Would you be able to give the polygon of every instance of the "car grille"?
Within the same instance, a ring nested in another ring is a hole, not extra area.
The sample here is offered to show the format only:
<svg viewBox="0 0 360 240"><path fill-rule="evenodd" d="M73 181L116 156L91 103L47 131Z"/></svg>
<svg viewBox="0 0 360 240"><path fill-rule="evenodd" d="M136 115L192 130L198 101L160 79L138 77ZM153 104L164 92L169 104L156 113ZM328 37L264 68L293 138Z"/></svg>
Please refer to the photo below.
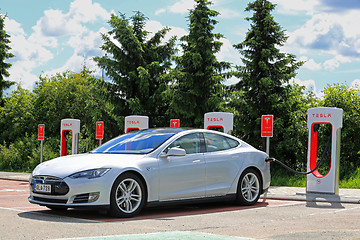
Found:
<svg viewBox="0 0 360 240"><path fill-rule="evenodd" d="M49 176L33 176L30 180L30 187L32 192L34 192L34 184L47 184L51 185L51 193L39 193L37 194L52 195L66 195L69 191L69 187L65 182L63 179L55 177Z"/></svg>
<svg viewBox="0 0 360 240"><path fill-rule="evenodd" d="M43 202L52 203L65 204L67 203L67 199L52 199L37 197L34 196L33 198L34 200Z"/></svg>
<svg viewBox="0 0 360 240"><path fill-rule="evenodd" d="M88 203L89 195L89 193L85 194L83 194L75 196L74 201L73 199L73 203Z"/></svg>

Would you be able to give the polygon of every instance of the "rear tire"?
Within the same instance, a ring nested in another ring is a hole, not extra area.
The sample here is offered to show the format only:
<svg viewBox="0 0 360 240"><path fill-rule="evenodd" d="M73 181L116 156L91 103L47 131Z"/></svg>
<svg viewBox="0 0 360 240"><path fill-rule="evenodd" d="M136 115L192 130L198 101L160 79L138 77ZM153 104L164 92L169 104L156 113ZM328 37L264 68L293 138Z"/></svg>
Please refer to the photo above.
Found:
<svg viewBox="0 0 360 240"><path fill-rule="evenodd" d="M239 204L248 206L253 205L257 202L260 196L261 192L261 179L257 171L253 169L249 168L251 169L246 169L241 175L239 181L237 191L236 202Z"/></svg>
<svg viewBox="0 0 360 240"><path fill-rule="evenodd" d="M146 203L147 195L145 190L145 186L143 182L139 177L132 173L124 173L118 177L113 186L111 191L110 200L110 206L109 215L116 217L125 217L127 218L136 216L142 209Z"/></svg>

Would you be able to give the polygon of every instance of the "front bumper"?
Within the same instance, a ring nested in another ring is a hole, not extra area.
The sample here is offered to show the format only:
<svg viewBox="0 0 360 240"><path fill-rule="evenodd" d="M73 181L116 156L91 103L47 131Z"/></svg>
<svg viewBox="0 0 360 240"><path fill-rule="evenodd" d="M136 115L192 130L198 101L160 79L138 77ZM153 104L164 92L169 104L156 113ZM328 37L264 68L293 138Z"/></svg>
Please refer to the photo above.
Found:
<svg viewBox="0 0 360 240"><path fill-rule="evenodd" d="M63 179L50 176L33 176L30 180L30 195L28 199L30 203L46 206L59 206L71 208L98 206L105 206L110 205L110 193L112 185L112 181L104 177L93 179L75 179L67 178ZM34 184L46 184L51 185L51 193L39 193L34 190Z"/></svg>

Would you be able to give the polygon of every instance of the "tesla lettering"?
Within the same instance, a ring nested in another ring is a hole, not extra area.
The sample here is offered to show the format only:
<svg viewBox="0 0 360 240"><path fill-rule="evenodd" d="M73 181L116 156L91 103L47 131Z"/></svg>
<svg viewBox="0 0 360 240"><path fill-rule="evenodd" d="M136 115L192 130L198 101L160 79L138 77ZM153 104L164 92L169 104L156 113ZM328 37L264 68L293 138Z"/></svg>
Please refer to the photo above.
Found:
<svg viewBox="0 0 360 240"><path fill-rule="evenodd" d="M134 125L138 124L141 122L139 120L135 121L136 120L130 120L126 122L129 123L127 124Z"/></svg>
<svg viewBox="0 0 360 240"><path fill-rule="evenodd" d="M318 118L326 118L331 117L331 114L329 113L321 113L319 114L313 114L312 113L313 117Z"/></svg>
<svg viewBox="0 0 360 240"><path fill-rule="evenodd" d="M208 121L211 122L218 122L223 121L223 118L208 118Z"/></svg>

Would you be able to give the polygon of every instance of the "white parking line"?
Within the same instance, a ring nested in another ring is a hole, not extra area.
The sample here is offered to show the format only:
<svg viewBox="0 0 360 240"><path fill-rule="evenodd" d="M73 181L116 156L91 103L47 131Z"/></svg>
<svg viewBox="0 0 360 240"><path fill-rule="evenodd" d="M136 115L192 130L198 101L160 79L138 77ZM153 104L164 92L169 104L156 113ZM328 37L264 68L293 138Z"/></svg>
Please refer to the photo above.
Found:
<svg viewBox="0 0 360 240"><path fill-rule="evenodd" d="M173 231L171 232L159 232L143 234L139 234L117 235L104 236L88 237L77 238L55 239L52 240L96 240L94 239L103 240L105 239L110 240L143 240L176 239L182 239L195 240L199 239L214 240L257 240L253 238L248 238L229 236L212 234L208 233L195 232L185 231Z"/></svg>

